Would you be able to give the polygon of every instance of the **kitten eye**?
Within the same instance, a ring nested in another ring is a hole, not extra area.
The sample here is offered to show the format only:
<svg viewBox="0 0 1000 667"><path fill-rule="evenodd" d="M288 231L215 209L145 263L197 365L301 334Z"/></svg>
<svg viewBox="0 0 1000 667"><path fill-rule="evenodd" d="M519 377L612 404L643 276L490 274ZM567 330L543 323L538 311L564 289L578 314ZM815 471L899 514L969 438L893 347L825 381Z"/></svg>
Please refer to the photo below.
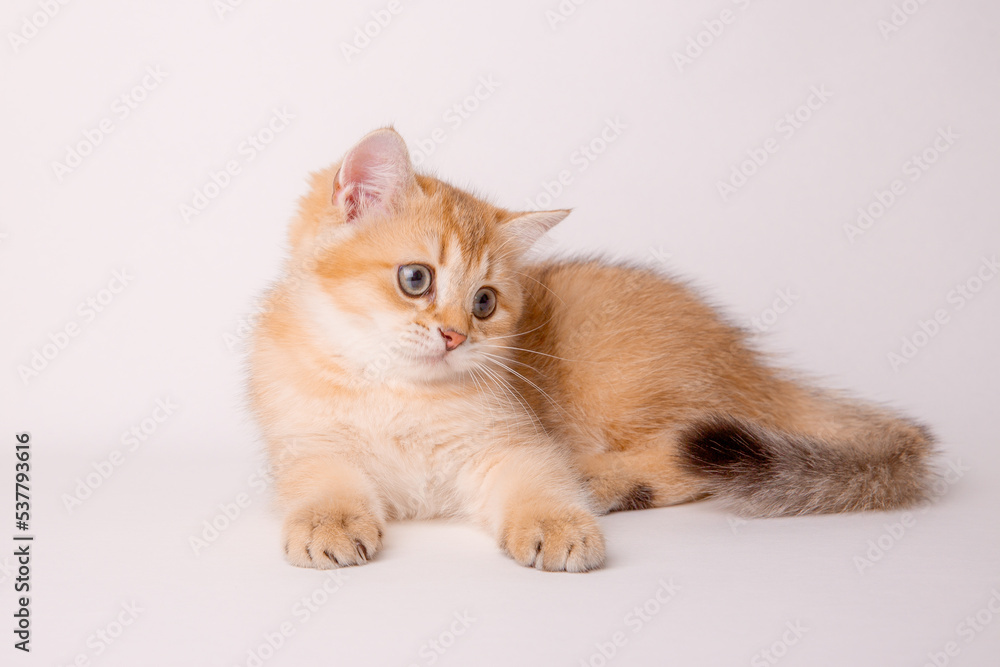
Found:
<svg viewBox="0 0 1000 667"><path fill-rule="evenodd" d="M430 289L432 281L432 276L430 268L424 265L418 264L401 265L398 270L398 282L402 290L407 294L411 296L420 296L426 293Z"/></svg>
<svg viewBox="0 0 1000 667"><path fill-rule="evenodd" d="M486 319L492 315L496 306L496 294L494 290L487 287L482 287L476 294L474 298L472 313L479 319Z"/></svg>

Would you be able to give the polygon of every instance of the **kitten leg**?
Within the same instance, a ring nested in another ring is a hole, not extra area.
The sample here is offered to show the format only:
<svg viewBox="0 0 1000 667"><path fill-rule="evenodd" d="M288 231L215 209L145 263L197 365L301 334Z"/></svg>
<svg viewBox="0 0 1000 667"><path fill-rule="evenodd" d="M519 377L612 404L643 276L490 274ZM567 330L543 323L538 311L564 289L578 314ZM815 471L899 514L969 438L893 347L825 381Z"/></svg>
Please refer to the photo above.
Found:
<svg viewBox="0 0 1000 667"><path fill-rule="evenodd" d="M477 512L496 537L502 550L522 565L549 571L582 572L602 567L605 557L604 540L587 496L569 462L550 450L519 447L494 454L478 464L476 473L465 480L468 489L472 491Z"/></svg>
<svg viewBox="0 0 1000 667"><path fill-rule="evenodd" d="M699 490L695 480L678 466L673 443L656 442L623 451L614 450L581 456L577 464L584 476L598 511L604 513L669 506L697 500L707 495Z"/></svg>
<svg viewBox="0 0 1000 667"><path fill-rule="evenodd" d="M316 456L298 460L282 468L277 476L278 494L286 510L283 533L286 558L292 565L322 569L361 564L371 559L381 546L384 522L373 484L361 471L348 463L326 456Z"/></svg>

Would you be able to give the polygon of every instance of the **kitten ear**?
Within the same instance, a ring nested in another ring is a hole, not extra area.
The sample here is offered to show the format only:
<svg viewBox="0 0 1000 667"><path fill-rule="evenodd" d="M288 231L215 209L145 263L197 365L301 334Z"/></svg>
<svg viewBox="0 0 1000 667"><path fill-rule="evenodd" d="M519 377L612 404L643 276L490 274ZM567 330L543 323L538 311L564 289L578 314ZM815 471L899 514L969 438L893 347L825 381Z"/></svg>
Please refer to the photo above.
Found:
<svg viewBox="0 0 1000 667"><path fill-rule="evenodd" d="M391 209L394 202L414 184L415 178L407 148L401 136L392 128L384 128L369 133L350 149L342 162L334 183L333 203L344 211L345 222L352 222L361 216L371 212L385 212Z"/></svg>
<svg viewBox="0 0 1000 667"><path fill-rule="evenodd" d="M543 211L520 213L503 224L512 232L515 237L520 239L525 248L530 247L546 232L567 217L571 211L567 209L559 210Z"/></svg>

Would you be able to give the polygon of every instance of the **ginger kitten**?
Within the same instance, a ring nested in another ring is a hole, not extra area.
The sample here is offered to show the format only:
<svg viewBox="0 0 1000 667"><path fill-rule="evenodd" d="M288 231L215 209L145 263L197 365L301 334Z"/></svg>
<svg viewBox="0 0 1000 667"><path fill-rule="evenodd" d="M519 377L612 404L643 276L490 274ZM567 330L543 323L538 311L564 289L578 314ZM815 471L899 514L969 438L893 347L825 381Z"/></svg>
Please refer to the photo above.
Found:
<svg viewBox="0 0 1000 667"><path fill-rule="evenodd" d="M768 366L745 344L743 335L686 288L652 271L591 260L528 263L524 252L569 211L511 213L431 177L415 173L404 142L392 128L367 134L338 164L317 174L290 229L291 252L283 279L272 289L254 334L251 356L251 404L265 436L284 519L284 550L293 565L322 568L361 564L376 556L387 520L447 516L467 518L484 526L506 553L524 566L580 573L604 563L604 541L596 516L612 511L664 506L715 495L743 515L766 516L899 508L923 500L930 486L933 439L922 426L882 408L809 387Z"/></svg>

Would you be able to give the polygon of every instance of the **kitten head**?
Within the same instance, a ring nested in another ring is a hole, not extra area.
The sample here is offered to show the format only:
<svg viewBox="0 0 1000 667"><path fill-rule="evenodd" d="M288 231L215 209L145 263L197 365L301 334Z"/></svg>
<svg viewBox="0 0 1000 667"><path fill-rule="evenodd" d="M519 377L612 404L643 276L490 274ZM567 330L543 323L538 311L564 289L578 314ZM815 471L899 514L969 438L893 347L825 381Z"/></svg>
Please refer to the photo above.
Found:
<svg viewBox="0 0 1000 667"><path fill-rule="evenodd" d="M396 380L430 383L453 380L491 365L491 357L507 358L507 347L518 346L517 330L523 303L519 263L526 250L546 231L569 214L567 210L513 214L433 178L415 173L403 140L393 129L381 129L367 135L348 152L341 163L315 176L313 186L291 231L293 253L291 273L297 282L303 323L323 352L355 379L373 382Z"/></svg>

